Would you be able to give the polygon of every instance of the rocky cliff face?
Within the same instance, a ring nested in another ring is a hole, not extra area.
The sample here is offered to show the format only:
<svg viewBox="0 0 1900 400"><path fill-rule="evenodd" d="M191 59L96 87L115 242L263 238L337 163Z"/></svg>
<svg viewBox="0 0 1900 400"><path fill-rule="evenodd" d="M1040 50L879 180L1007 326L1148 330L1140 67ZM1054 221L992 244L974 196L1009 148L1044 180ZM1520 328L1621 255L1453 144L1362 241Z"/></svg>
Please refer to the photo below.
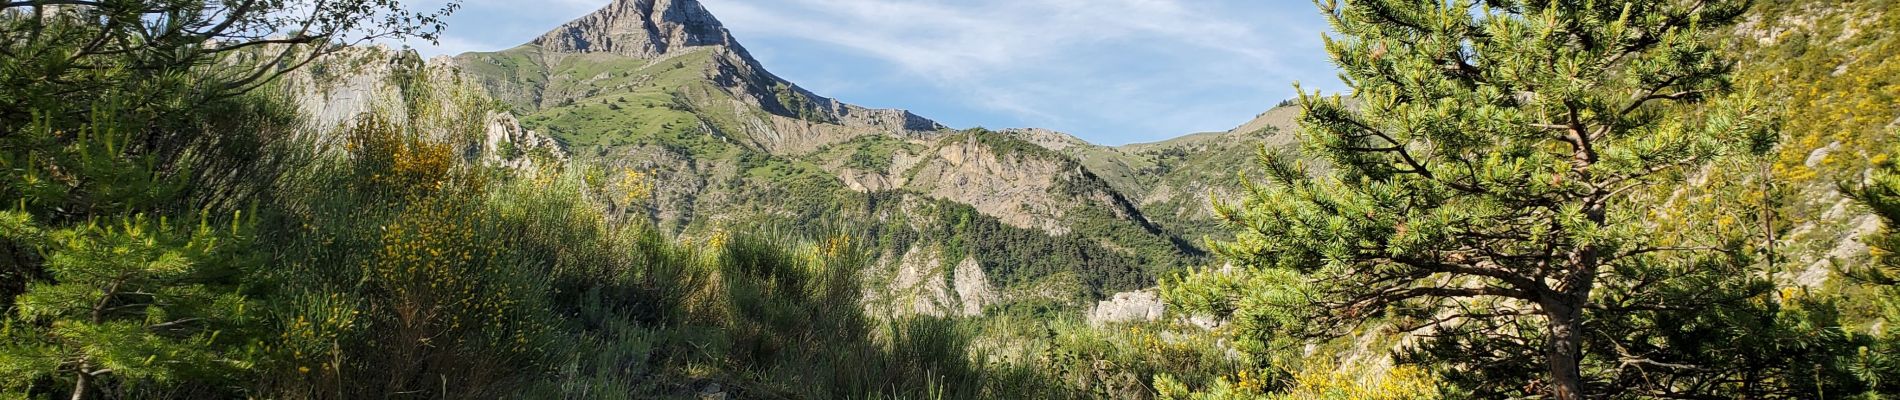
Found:
<svg viewBox="0 0 1900 400"><path fill-rule="evenodd" d="M1101 301L1089 311L1088 320L1092 325L1100 325L1116 323L1156 321L1162 318L1165 311L1165 306L1156 289L1146 289L1146 290L1118 293L1107 299Z"/></svg>
<svg viewBox="0 0 1900 400"><path fill-rule="evenodd" d="M567 23L536 39L530 43L549 51L565 53L612 53L636 58L653 59L684 48L699 46L720 46L742 51L729 33L712 14L696 1L686 0L619 0L596 12Z"/></svg>
<svg viewBox="0 0 1900 400"><path fill-rule="evenodd" d="M911 247L900 256L888 252L879 263L877 268L864 271L863 275L868 281L880 283L865 293L863 304L870 315L911 316L917 315L974 317L982 315L985 309L1002 301L1002 296L991 285L990 280L977 259L966 257L952 269L946 268L942 249L934 246L924 247Z"/></svg>
<svg viewBox="0 0 1900 400"><path fill-rule="evenodd" d="M413 52L391 50L377 45L337 53L306 68L284 76L279 83L305 113L318 145L331 146L339 143L338 130L358 119L372 114L414 127L429 139L461 146L463 153L486 162L513 168L532 169L539 163L557 163L567 160L567 152L553 139L522 127L512 114L491 109L492 100L482 88L465 83L461 70L446 58L423 61Z"/></svg>
<svg viewBox="0 0 1900 400"><path fill-rule="evenodd" d="M1216 219L1209 198L1233 200L1240 190L1239 174L1252 171L1260 151L1297 151L1296 125L1299 112L1297 106L1281 106L1263 112L1247 123L1227 131L1190 134L1165 141L1112 147L1093 144L1067 134L1043 129L1006 129L1003 134L1060 154L1078 163L1134 205L1139 212L1170 233L1185 237L1220 236L1225 232Z"/></svg>
<svg viewBox="0 0 1900 400"><path fill-rule="evenodd" d="M928 196L973 205L978 210L1019 228L1042 230L1054 235L1067 235L1075 226L1070 217L1079 208L1095 208L1130 223L1145 226L1150 224L1141 213L1131 207L1110 187L1077 162L1054 153L1029 151L984 135L1003 135L997 133L979 132L944 137L933 151L910 168L900 185Z"/></svg>

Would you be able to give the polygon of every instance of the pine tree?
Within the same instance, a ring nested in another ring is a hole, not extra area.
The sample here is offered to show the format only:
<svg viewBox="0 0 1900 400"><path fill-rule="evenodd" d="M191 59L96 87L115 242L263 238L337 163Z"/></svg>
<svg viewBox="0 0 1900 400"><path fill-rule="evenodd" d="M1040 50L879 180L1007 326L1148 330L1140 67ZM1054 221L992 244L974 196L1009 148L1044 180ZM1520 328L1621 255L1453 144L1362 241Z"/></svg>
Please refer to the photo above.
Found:
<svg viewBox="0 0 1900 400"><path fill-rule="evenodd" d="M1885 229L1862 240L1870 246L1874 260L1869 267L1854 270L1850 275L1867 282L1885 285L1900 285L1900 234L1894 227L1900 227L1900 160L1895 159L1900 153L1898 151L1876 167L1865 184L1846 186L1844 191L1866 206L1885 222Z"/></svg>
<svg viewBox="0 0 1900 400"><path fill-rule="evenodd" d="M6 321L7 331L0 340L0 370L8 376L0 380L0 389L27 390L47 377L66 381L73 399L87 398L88 392L106 381L126 386L142 383L212 382L238 377L254 363L259 350L246 333L260 310L240 291L250 269L259 264L246 256L241 229L215 229L205 225L179 225L138 215L109 224L91 224L43 233L24 212L0 212L0 227L9 239L32 244L48 255L46 265L51 280L32 284L17 300L17 314Z"/></svg>
<svg viewBox="0 0 1900 400"><path fill-rule="evenodd" d="M1463 368L1487 381L1516 376L1533 382L1484 382L1479 395L1545 395L1557 399L1579 399L1610 388L1586 386L1586 346L1600 340L1593 317L1660 309L1645 292L1680 286L1686 266L1661 267L1656 258L1677 253L1743 257L1732 241L1709 237L1662 237L1652 219L1670 188L1728 155L1766 151L1774 141L1761 105L1733 92L1730 60L1705 37L1739 19L1749 2L1737 1L1361 0L1318 4L1338 34L1325 44L1351 91L1351 100L1302 92L1301 140L1330 174L1319 178L1287 154L1263 154L1270 184L1248 186L1251 194L1240 204L1218 204L1218 209L1239 234L1219 247L1226 256L1257 267L1294 269L1306 274L1305 295L1315 307L1312 331L1335 334L1373 319L1392 317L1404 330L1424 333L1430 348L1462 354ZM1674 366L1627 357L1611 362L1664 371Z"/></svg>
<svg viewBox="0 0 1900 400"><path fill-rule="evenodd" d="M258 262L234 253L241 232L166 222L227 214L273 182L257 175L275 173L268 148L297 118L274 103L248 97L284 74L353 45L379 39L435 38L456 1L433 13L412 12L398 0L305 1L249 0L19 0L0 2L0 208L0 314L0 389L38 397L70 388L74 399L149 382L168 383L182 377L231 378L249 362L233 329L249 326L244 297L232 281ZM57 379L70 383L59 389L47 385ZM136 391L119 391L116 395L138 397Z"/></svg>
<svg viewBox="0 0 1900 400"><path fill-rule="evenodd" d="M1882 296L1873 303L1882 308L1881 316L1886 322L1884 331L1876 333L1883 339L1870 350L1863 350L1853 370L1859 378L1869 383L1874 392L1892 395L1900 393L1900 329L1892 326L1892 321L1900 321L1900 227L1900 199L1900 163L1892 156L1900 156L1900 151L1896 151L1874 169L1868 182L1842 188L1850 195L1873 211L1886 224L1883 229L1862 239L1869 247L1873 260L1867 266L1846 270L1848 276L1858 282L1870 284L1879 289Z"/></svg>

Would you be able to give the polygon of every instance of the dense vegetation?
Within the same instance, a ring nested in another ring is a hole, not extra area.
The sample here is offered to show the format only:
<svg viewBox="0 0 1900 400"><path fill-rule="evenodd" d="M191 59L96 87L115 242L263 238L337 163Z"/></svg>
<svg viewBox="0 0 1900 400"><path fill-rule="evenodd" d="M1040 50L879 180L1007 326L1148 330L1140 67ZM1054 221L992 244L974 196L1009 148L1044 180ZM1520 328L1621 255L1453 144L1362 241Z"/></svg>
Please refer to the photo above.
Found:
<svg viewBox="0 0 1900 400"><path fill-rule="evenodd" d="M912 143L873 136L787 159L729 140L692 98L692 55L657 65L571 64L560 82L592 76L650 89L552 104L511 104L533 124L597 155L515 169L483 162L481 103L444 110L423 76L403 75L404 103L325 131L307 126L276 75L326 65L346 43L386 36L432 37L438 13L415 14L393 1L292 2L112 1L54 9L30 0L0 4L0 373L0 398L764 398L1259 398L1304 399L1543 398L1889 398L1900 394L1900 302L1900 173L1894 65L1900 39L1848 32L1900 27L1888 1L1795 5L1740 2L1321 1L1338 34L1328 45L1354 97L1301 96L1303 154L1261 151L1265 180L1245 187L1243 200L1219 207L1229 238L1212 244L1232 267L1175 272L1202 256L1149 223L1123 224L1106 209L1079 209L1070 236L1011 226L960 203L845 190L815 164L837 159L856 169L890 170L893 153L924 151ZM866 313L864 271L890 250L931 245L947 265L973 258L1019 298L975 319ZM663 172L610 162L611 152L637 146L688 158L734 160L724 182L747 194L730 205L771 210L752 219L717 223L651 218L641 206L668 192ZM1158 282L1171 313L1160 321L1090 325L1074 305ZM982 130L958 133L1006 157L1064 158L1029 142ZM1832 252L1845 220L1866 210L1884 226L1851 255ZM1115 193L1082 166L1054 191ZM809 98L777 87L782 104L809 117ZM490 53L499 69L526 69L533 59ZM1169 146L1156 159L1196 157ZM1805 282L1815 268L1840 279Z"/></svg>
<svg viewBox="0 0 1900 400"><path fill-rule="evenodd" d="M1759 294L1763 285L1727 265L1747 263L1745 242L1721 237L1657 236L1649 206L1666 200L1650 193L1720 159L1765 151L1772 143L1759 102L1729 95L1731 63L1701 37L1742 17L1744 2L1653 3L1587 5L1500 5L1467 16L1468 4L1441 4L1383 7L1352 4L1324 9L1342 37L1327 44L1361 106L1351 111L1338 100L1304 95L1303 142L1337 169L1328 179L1313 179L1290 160L1267 163L1271 182L1243 207L1222 210L1243 232L1227 249L1232 257L1263 267L1293 269L1314 277L1302 290L1323 310L1314 322L1293 328L1324 332L1368 314L1392 314L1403 330L1432 332L1421 357L1466 372L1455 381L1482 397L1525 396L1540 392L1568 400L1611 390L1641 390L1644 382L1665 382L1648 395L1667 396L1678 390L1708 391L1710 386L1657 377L1634 361L1677 352L1641 335L1620 335L1622 323L1648 324L1680 317L1655 309L1654 304L1699 304L1716 308ZM1584 348L1622 351L1598 358L1623 362L1590 367L1594 376L1584 376ZM1734 288L1738 293L1670 298L1695 285ZM1599 344L1598 337L1639 339L1630 343Z"/></svg>
<svg viewBox="0 0 1900 400"><path fill-rule="evenodd" d="M1836 150L1885 161L1876 143L1891 143L1895 110L1878 106L1885 90L1881 35L1853 36L1851 32L1892 26L1883 2L1787 2L1745 12L1746 2L1569 3L1555 2L1366 2L1321 2L1340 34L1327 44L1354 89L1354 107L1316 96L1303 97L1305 153L1339 169L1307 174L1285 155L1268 153L1261 164L1270 176L1242 202L1222 209L1239 236L1218 248L1248 266L1237 271L1193 273L1164 283L1166 297L1187 311L1230 316L1240 348L1283 364L1265 368L1288 382L1305 382L1298 365L1324 361L1297 350L1317 338L1334 346L1389 337L1397 369L1367 375L1349 386L1368 388L1418 376L1410 368L1425 368L1443 396L1485 398L1883 398L1893 395L1891 337L1876 313L1891 295L1877 277L1815 284L1815 272L1864 256L1837 250L1816 264L1815 254L1859 238L1844 232L1847 204L1828 180L1858 182L1867 165L1827 155ZM1261 393L1221 387L1196 396ZM1875 184L1859 191L1861 199L1882 198ZM1808 98L1783 110L1762 104ZM1801 39L1810 35L1842 37L1826 44Z"/></svg>
<svg viewBox="0 0 1900 400"><path fill-rule="evenodd" d="M675 242L644 223L610 224L606 203L648 195L641 185L604 185L601 168L575 165L525 171L483 166L461 146L480 124L423 124L464 115L432 115L431 99L408 102L408 124L368 115L335 132L306 132L295 109L270 85L213 92L181 90L227 84L221 57L169 59L145 69L121 64L198 49L204 38L153 43L149 49L69 53L84 37L117 46L140 42L135 30L101 31L89 21L105 19L129 25L169 23L141 10L245 18L250 3L222 10L202 2L131 3L60 10L17 2L5 5L6 33L72 32L60 40L7 36L6 77L49 76L11 81L4 95L5 212L0 212L0 249L4 249L4 329L0 329L0 395L9 398L354 398L388 396L422 398L574 398L686 396L726 382L724 392L766 397L977 397L986 392L1034 393L1041 384L1009 369L988 370L969 359L962 327L935 319L873 320L855 312L862 252L844 239L805 242L757 235L718 235L696 242ZM397 15L390 24L412 23L394 3L354 2L324 19ZM16 57L35 52L81 56L78 67L59 57Z"/></svg>

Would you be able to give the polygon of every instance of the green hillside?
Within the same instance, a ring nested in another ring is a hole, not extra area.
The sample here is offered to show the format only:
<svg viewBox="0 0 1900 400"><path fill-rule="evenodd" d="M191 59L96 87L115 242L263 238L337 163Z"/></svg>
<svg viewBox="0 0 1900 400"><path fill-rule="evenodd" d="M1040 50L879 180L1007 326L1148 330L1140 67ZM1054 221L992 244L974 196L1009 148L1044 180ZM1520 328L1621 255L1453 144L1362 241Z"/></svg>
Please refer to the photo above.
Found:
<svg viewBox="0 0 1900 400"><path fill-rule="evenodd" d="M985 131L907 131L886 126L851 124L815 105L827 102L761 71L733 73L754 68L740 49L717 47L684 48L658 58L644 59L617 54L551 52L531 44L496 53L469 53L456 58L463 71L521 114L522 126L557 139L579 159L636 170L655 179L656 192L651 201L630 207L673 234L696 237L746 226L789 226L808 236L822 229L864 231L875 251L903 253L916 246L946 248L952 265L967 252L988 269L997 285L1022 288L1050 279L1080 279L1084 292L1058 297L1073 310L1105 294L1151 286L1158 274L1198 263L1204 252L1195 243L1150 222L1130 201L1072 158L1002 134ZM1000 174L1041 181L1024 204L975 204L936 182L950 174ZM997 156L1003 170L982 170L936 154L947 146L962 150L964 144L974 145L979 157ZM759 125L800 124L811 136L793 139L781 132L761 131ZM888 184L852 187L845 178L874 179ZM976 243L996 244L996 248L967 245Z"/></svg>
<svg viewBox="0 0 1900 400"><path fill-rule="evenodd" d="M0 399L624 399L1885 399L1900 395L1900 159L1900 3L1894 0L1753 2L1319 1L1316 10L1335 24L1326 46L1352 96L1300 96L1235 129L1114 148L1044 129L952 129L906 111L866 109L823 97L765 71L696 0L619 0L518 47L433 62L368 43L382 38L437 39L443 14L375 0L324 3L167 1L0 2Z"/></svg>

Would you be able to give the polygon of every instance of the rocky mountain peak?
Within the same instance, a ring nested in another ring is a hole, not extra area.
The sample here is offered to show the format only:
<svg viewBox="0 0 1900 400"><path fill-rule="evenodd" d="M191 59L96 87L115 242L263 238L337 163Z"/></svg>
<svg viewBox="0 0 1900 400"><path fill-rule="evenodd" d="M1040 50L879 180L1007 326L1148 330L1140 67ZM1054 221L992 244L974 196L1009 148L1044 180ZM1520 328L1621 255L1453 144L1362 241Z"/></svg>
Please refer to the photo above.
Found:
<svg viewBox="0 0 1900 400"><path fill-rule="evenodd" d="M549 51L569 53L611 53L640 58L656 58L684 48L704 46L722 46L738 51L738 44L718 20L696 0L617 0L595 12L564 24L530 43Z"/></svg>

